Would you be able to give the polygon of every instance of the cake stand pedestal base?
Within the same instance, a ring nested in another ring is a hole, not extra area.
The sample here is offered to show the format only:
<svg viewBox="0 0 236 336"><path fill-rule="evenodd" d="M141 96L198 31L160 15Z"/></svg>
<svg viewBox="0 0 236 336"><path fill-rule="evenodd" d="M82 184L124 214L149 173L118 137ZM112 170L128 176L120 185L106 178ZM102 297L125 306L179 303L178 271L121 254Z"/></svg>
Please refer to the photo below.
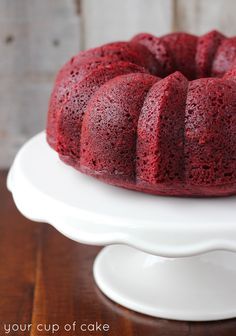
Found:
<svg viewBox="0 0 236 336"><path fill-rule="evenodd" d="M236 316L236 254L231 252L218 251L190 257L180 258L168 258L151 255L127 246L121 245L111 245L103 249L96 258L94 265L94 274L95 280L98 286L105 295L116 302L126 307L141 313L157 317L180 320L199 321L207 321L231 318Z"/></svg>

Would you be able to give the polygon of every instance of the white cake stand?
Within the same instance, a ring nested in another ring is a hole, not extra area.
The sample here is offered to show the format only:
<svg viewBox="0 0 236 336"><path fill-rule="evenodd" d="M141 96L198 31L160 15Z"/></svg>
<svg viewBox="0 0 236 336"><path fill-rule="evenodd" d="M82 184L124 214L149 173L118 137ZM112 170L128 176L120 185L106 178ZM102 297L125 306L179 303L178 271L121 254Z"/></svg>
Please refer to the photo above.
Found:
<svg viewBox="0 0 236 336"><path fill-rule="evenodd" d="M154 196L113 187L81 174L61 162L54 151L50 149L45 140L45 133L40 133L24 145L17 155L8 177L8 187L11 191L18 209L31 220L50 223L64 235L78 242L100 245L112 245L103 249L96 258L94 265L94 277L99 288L110 298L118 303L136 311L153 316L181 320L201 321L223 319L236 317L236 253L236 220L236 197L208 199L194 199Z"/></svg>

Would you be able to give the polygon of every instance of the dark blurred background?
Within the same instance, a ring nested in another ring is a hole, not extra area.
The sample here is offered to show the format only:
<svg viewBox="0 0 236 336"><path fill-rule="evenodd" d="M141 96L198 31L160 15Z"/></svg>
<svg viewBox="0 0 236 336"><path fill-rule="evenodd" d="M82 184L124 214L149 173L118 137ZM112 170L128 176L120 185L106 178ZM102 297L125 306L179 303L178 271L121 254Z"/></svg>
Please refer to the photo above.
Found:
<svg viewBox="0 0 236 336"><path fill-rule="evenodd" d="M182 30L197 34L202 34L214 28L220 30L229 36L236 34L236 26L235 22L236 0L0 0L0 168L6 168L10 165L17 150L32 135L45 128L45 123L48 100L56 71L68 58L82 49L96 46L109 41L126 39L143 30L158 35Z"/></svg>

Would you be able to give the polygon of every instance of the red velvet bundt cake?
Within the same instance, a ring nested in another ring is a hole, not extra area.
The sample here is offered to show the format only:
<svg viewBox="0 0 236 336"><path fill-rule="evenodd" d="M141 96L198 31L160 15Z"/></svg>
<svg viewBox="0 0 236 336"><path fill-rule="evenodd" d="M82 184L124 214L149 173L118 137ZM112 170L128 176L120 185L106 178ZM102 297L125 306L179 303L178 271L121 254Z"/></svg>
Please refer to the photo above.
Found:
<svg viewBox="0 0 236 336"><path fill-rule="evenodd" d="M51 97L48 114L47 135L48 144L59 153L60 158L80 171L113 185L159 195L200 196L224 196L236 194L236 37L228 38L215 30L199 37L184 33L174 33L159 37L144 33L135 36L131 41L106 44L100 47L81 52L64 65L58 74Z"/></svg>

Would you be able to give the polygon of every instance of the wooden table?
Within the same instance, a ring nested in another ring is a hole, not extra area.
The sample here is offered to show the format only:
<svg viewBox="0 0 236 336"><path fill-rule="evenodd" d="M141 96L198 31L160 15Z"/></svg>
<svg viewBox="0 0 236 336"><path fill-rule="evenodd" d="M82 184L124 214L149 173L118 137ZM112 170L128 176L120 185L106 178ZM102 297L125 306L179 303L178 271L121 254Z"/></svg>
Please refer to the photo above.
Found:
<svg viewBox="0 0 236 336"><path fill-rule="evenodd" d="M88 246L76 243L64 237L53 228L46 224L32 222L26 219L17 211L10 194L6 189L6 172L0 172L0 336L11 329L10 335L52 335L52 328L54 329L54 335L100 335L173 336L177 335L232 336L236 335L236 319L224 321L204 323L193 323L172 321L148 317L128 310L114 303L108 299L99 291L94 282L92 274L92 267L93 261L100 248ZM84 331L80 329L92 328L96 322L102 324L101 329L104 325L109 324L109 331ZM16 332L21 327L30 331ZM41 329L51 329L50 331L41 331ZM73 329L65 332L64 328Z"/></svg>

